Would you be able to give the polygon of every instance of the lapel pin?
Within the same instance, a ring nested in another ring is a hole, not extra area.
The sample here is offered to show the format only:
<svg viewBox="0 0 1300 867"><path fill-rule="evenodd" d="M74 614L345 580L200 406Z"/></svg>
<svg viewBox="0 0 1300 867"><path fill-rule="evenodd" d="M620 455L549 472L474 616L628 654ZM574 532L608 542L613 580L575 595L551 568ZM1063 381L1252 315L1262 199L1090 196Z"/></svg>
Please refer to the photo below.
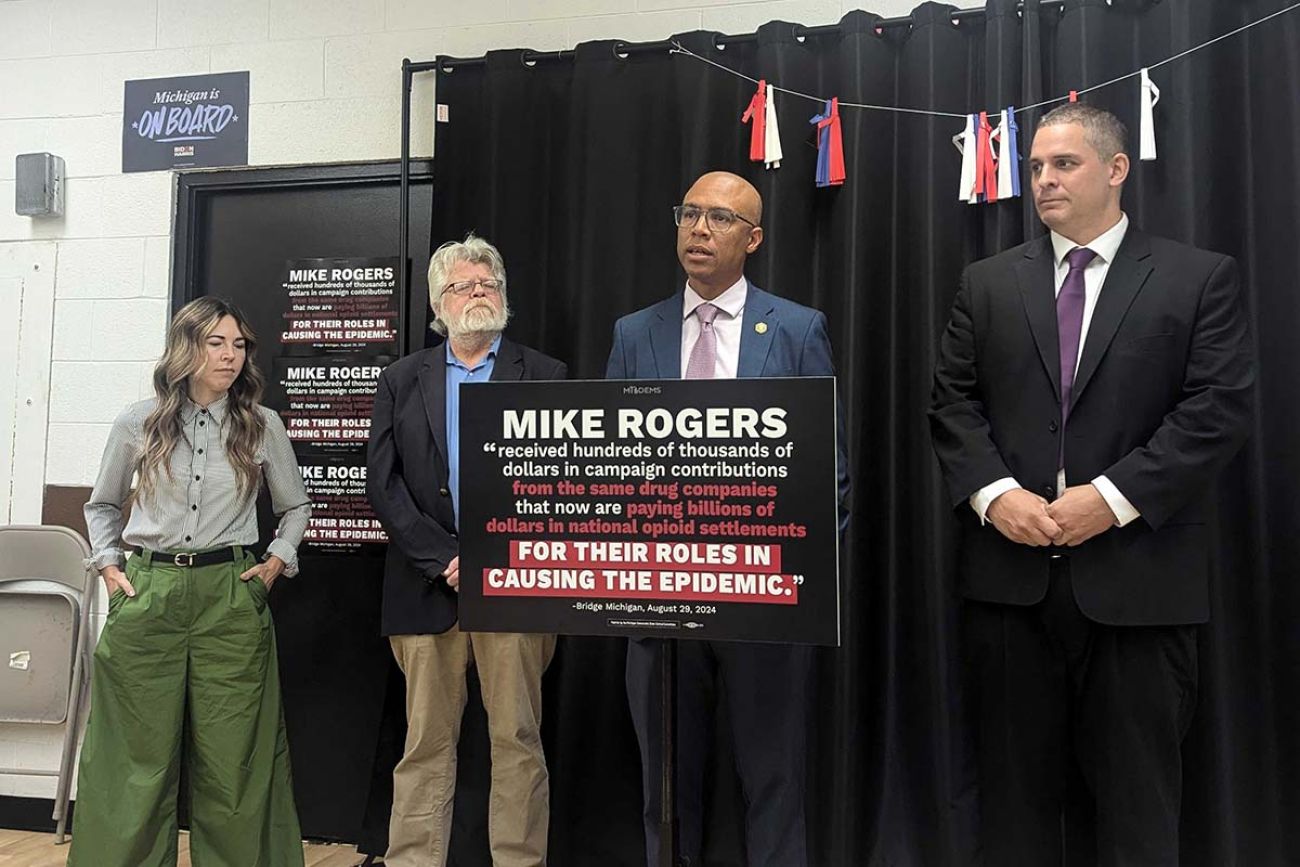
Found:
<svg viewBox="0 0 1300 867"><path fill-rule="evenodd" d="M764 334L767 332L768 328L767 324L764 322L757 322L754 327L757 334Z"/></svg>

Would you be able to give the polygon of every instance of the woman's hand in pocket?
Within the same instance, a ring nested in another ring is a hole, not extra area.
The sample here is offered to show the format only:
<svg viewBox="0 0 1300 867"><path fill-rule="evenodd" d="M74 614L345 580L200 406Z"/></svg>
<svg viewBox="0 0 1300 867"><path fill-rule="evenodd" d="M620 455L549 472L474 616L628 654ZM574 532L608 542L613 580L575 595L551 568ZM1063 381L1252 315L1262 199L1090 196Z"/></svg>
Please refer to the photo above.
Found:
<svg viewBox="0 0 1300 867"><path fill-rule="evenodd" d="M248 581L254 578L260 580L268 591L284 570L285 564L280 558L271 554L266 560L243 572L240 576L241 580Z"/></svg>
<svg viewBox="0 0 1300 867"><path fill-rule="evenodd" d="M101 576L105 584L106 589L110 597L120 589L127 597L133 597L137 594L134 588L121 568L115 564L107 566L101 570Z"/></svg>

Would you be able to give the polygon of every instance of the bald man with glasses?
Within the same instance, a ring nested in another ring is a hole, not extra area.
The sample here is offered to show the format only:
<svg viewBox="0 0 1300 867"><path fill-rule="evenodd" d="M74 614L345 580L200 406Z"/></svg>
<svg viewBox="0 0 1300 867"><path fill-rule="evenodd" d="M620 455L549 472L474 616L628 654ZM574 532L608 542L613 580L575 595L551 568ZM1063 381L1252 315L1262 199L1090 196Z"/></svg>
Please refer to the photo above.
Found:
<svg viewBox="0 0 1300 867"><path fill-rule="evenodd" d="M822 313L763 291L744 277L745 261L763 242L761 195L747 180L727 172L712 172L699 177L673 212L677 230L677 256L686 274L685 286L669 298L620 319L615 326L606 379L719 379L834 375L826 318ZM738 772L745 797L746 850L750 867L807 867L805 829L805 767L813 650L806 646L715 641L681 641L678 658L677 806L680 822L680 852L684 864L703 865L703 787L715 697L726 696ZM628 648L626 683L643 766L644 822L649 866L658 867L661 842L659 836L662 693L659 678L662 640L632 640ZM841 533L847 521L848 473L842 428L838 466Z"/></svg>

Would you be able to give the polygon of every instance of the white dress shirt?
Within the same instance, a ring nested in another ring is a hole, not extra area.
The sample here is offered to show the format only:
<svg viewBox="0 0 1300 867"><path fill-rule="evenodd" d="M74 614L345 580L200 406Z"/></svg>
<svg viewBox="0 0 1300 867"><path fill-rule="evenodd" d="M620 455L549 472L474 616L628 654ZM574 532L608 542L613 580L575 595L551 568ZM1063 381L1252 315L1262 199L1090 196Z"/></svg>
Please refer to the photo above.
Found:
<svg viewBox="0 0 1300 867"><path fill-rule="evenodd" d="M744 307L746 302L748 285L746 278L742 276L738 281L710 302L700 297L688 283L685 288L681 345L681 373L684 378L690 355L701 332L700 320L694 315L695 308L704 303L711 303L720 309L712 323L716 336L716 361L714 379L734 379L737 375Z"/></svg>
<svg viewBox="0 0 1300 867"><path fill-rule="evenodd" d="M1075 247L1085 246L1097 254L1084 270L1085 300L1079 346L1079 357L1075 358L1076 369L1085 345L1090 323L1109 268L1125 236L1129 223L1127 215L1122 213L1120 220L1111 228L1086 245L1081 245L1053 231L1050 235L1053 250L1055 291L1058 296L1070 267L1065 256ZM1091 481L1116 516L1118 526L1125 526L1141 515L1105 475L1100 475ZM1023 488L1013 477L1005 477L985 486L970 497L970 504L984 523L989 505L1005 491ZM1057 477L1057 495L1063 493L1067 485L1063 467Z"/></svg>

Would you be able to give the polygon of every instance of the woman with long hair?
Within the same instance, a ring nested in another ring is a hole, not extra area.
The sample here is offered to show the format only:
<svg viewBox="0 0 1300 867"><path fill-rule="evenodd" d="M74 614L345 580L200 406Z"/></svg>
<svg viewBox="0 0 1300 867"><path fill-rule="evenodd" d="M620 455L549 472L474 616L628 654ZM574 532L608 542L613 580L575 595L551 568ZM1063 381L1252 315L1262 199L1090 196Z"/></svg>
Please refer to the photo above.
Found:
<svg viewBox="0 0 1300 867"><path fill-rule="evenodd" d="M84 509L95 561L110 595L107 619L94 656L91 709L82 752L69 865L80 867L152 867L177 863L177 797L182 753L187 757L193 863L247 867L300 867L303 863L301 837L292 791L268 591L278 577L297 573L297 549L312 511L289 438L277 413L259 405L264 379L254 361L255 337L242 314L227 302L207 296L183 306L170 324L165 351L153 374L155 397L128 407L113 424L92 496ZM259 541L255 499L264 480L280 523L260 562L249 549Z"/></svg>

